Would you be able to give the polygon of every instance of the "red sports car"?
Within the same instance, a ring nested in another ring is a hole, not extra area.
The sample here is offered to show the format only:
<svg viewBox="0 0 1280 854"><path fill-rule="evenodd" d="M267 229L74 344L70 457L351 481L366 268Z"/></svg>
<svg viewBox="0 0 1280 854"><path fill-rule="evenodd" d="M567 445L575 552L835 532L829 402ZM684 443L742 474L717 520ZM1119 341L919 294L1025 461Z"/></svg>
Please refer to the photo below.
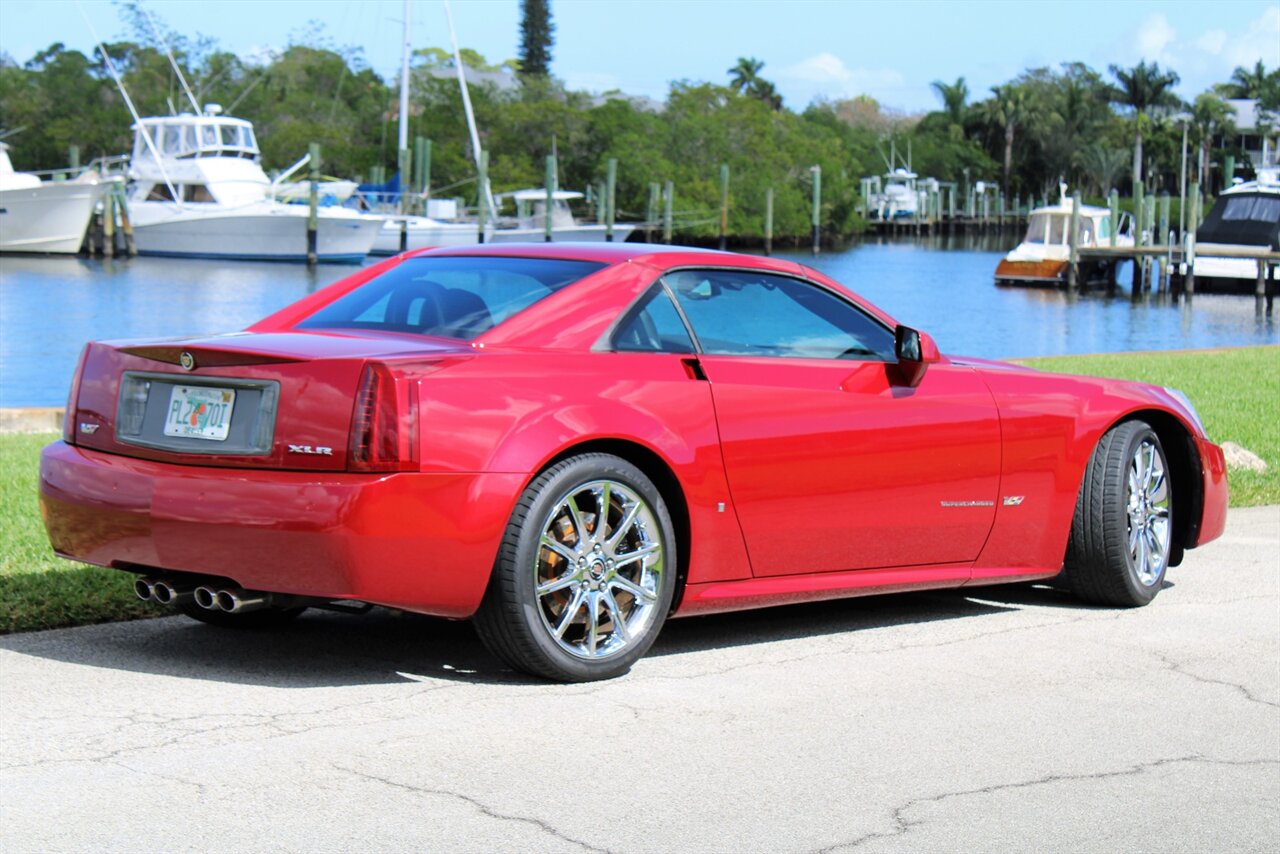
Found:
<svg viewBox="0 0 1280 854"><path fill-rule="evenodd" d="M359 602L473 621L489 648L514 668L558 680L591 680L623 673L650 647L667 617L865 594L1064 577L1080 598L1117 606L1145 605L1160 591L1167 568L1223 530L1228 495L1223 456L1181 392L1135 383L1047 374L1002 363L942 356L927 334L902 326L830 278L792 261L660 246L547 244L487 246L409 253L359 272L237 333L199 339L89 343L74 377L62 440L43 450L40 501L53 548L64 557L137 573L137 592L211 624L262 625L290 619L307 607L358 609Z"/></svg>

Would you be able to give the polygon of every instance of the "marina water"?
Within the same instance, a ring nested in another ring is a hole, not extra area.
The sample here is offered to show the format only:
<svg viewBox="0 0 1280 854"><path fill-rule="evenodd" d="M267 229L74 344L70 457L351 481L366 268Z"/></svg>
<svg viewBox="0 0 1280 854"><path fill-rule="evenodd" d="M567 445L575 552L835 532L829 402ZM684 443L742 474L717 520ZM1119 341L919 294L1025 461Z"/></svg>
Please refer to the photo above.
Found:
<svg viewBox="0 0 1280 854"><path fill-rule="evenodd" d="M936 239L866 242L813 257L809 253L779 254L813 266L855 290L905 323L931 333L944 353L997 358L1083 353L1222 347L1280 343L1275 319L1255 316L1253 298L1197 294L1190 304L1154 292L1130 296L1127 271L1122 271L1123 286L1112 295L1096 292L1073 295L1057 290L995 287L992 274L1007 245L997 242ZM234 331L354 271L353 266L321 265L311 270L302 265L153 258L107 259L0 256L0 407L63 406L77 355L86 340L185 336Z"/></svg>

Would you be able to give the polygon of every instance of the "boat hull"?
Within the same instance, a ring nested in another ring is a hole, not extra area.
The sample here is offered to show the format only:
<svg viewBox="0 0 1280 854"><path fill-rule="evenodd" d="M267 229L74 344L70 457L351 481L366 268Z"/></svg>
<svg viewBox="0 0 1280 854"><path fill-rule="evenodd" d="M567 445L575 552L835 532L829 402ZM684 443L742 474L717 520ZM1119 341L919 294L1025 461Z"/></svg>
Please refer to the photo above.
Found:
<svg viewBox="0 0 1280 854"><path fill-rule="evenodd" d="M472 223L452 223L414 217L408 220L405 232L405 250L413 250L427 248L471 245L478 243L478 226ZM379 255L394 255L402 251L400 220L391 219L380 229L370 254Z"/></svg>
<svg viewBox="0 0 1280 854"><path fill-rule="evenodd" d="M64 182L44 184L27 189L12 189L0 191L0 252L74 254L80 251L94 208L109 183L93 183Z"/></svg>
<svg viewBox="0 0 1280 854"><path fill-rule="evenodd" d="M1006 258L1000 261L995 272L995 278L998 282L1013 283L1023 282L1037 284L1060 284L1066 282L1067 261L1052 259L1030 260L1010 260Z"/></svg>
<svg viewBox="0 0 1280 854"><path fill-rule="evenodd" d="M607 226L600 224L579 225L554 227L553 232L553 242L606 242ZM541 228L499 228L494 230L488 241L494 243L545 242L545 230ZM629 224L614 224L613 229L613 242L620 243L626 242L635 227Z"/></svg>
<svg viewBox="0 0 1280 854"><path fill-rule="evenodd" d="M166 203L158 209L141 202L133 207L135 240L139 254L145 255L277 261L304 261L307 257L307 210L286 205L270 205L259 211L202 211L192 204L180 210ZM317 258L322 261L357 263L368 254L383 224L382 219L326 209L318 216L316 250Z"/></svg>

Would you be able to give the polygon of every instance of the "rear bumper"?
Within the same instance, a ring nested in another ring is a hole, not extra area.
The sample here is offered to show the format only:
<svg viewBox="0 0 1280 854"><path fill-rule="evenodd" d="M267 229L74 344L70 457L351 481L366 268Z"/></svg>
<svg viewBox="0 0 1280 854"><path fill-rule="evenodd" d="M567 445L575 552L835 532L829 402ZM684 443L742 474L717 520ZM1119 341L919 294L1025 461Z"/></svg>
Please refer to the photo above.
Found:
<svg viewBox="0 0 1280 854"><path fill-rule="evenodd" d="M40 505L53 550L64 557L108 567L144 568L227 577L247 589L337 599L352 599L448 617L469 618L480 605L507 519L527 477L521 474L449 474L401 473L388 475L328 474L178 466L111 455L56 442L41 452Z"/></svg>
<svg viewBox="0 0 1280 854"><path fill-rule="evenodd" d="M1200 524L1194 546L1200 546L1221 536L1225 528L1229 494L1224 453L1219 446L1205 439L1195 439L1201 463L1202 491L1203 498Z"/></svg>

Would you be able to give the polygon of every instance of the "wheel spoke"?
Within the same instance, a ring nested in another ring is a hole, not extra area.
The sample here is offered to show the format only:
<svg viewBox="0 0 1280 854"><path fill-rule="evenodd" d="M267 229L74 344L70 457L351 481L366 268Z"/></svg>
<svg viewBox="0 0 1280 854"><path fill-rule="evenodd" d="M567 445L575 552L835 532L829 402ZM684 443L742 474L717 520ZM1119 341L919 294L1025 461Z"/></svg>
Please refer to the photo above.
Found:
<svg viewBox="0 0 1280 854"><path fill-rule="evenodd" d="M615 569L625 566L654 554L660 553L662 548L660 544L653 544L646 547L620 555L615 555Z"/></svg>
<svg viewBox="0 0 1280 854"><path fill-rule="evenodd" d="M555 629L555 635L557 639L561 639L572 622L577 613L582 607L585 597L581 589L576 590L573 597L569 604L561 614L561 618Z"/></svg>
<svg viewBox="0 0 1280 854"><path fill-rule="evenodd" d="M1144 532L1138 539L1138 556L1135 562L1138 575L1141 579L1148 574L1148 552L1147 539Z"/></svg>
<svg viewBox="0 0 1280 854"><path fill-rule="evenodd" d="M1131 517L1129 523L1128 546L1130 554L1136 561L1137 554L1136 550L1137 542L1141 532L1141 527L1138 521Z"/></svg>
<svg viewBox="0 0 1280 854"><path fill-rule="evenodd" d="M579 582L579 573L575 570L571 569L568 573L560 577L547 582L537 587L536 592L539 597L545 596L571 586Z"/></svg>
<svg viewBox="0 0 1280 854"><path fill-rule="evenodd" d="M601 592L614 627L614 631L624 644L630 642L630 635L619 606L611 591L606 588Z"/></svg>
<svg viewBox="0 0 1280 854"><path fill-rule="evenodd" d="M596 540L603 540L608 535L608 518L611 508L612 486L611 482L605 481L596 496L597 500L598 517L593 535Z"/></svg>
<svg viewBox="0 0 1280 854"><path fill-rule="evenodd" d="M599 641L599 601L600 595L598 591L593 591L586 594L588 628L587 649L590 655L595 656Z"/></svg>
<svg viewBox="0 0 1280 854"><path fill-rule="evenodd" d="M629 593L638 600L650 603L656 601L656 595L648 590L636 584L623 576L618 575L611 579L608 583L611 586L616 586Z"/></svg>
<svg viewBox="0 0 1280 854"><path fill-rule="evenodd" d="M614 548L621 539L632 527L638 514L643 506L640 501L632 501L629 506L624 505L625 512L623 517L614 529L614 533L609 539L607 544L610 549Z"/></svg>
<svg viewBox="0 0 1280 854"><path fill-rule="evenodd" d="M1154 503L1166 501L1168 497L1168 482L1164 472L1160 472L1156 482L1149 491L1149 498Z"/></svg>
<svg viewBox="0 0 1280 854"><path fill-rule="evenodd" d="M579 550L583 549L587 538L587 532L580 513L575 496L570 494L567 498L565 503L570 512L571 519L577 538L576 546Z"/></svg>
<svg viewBox="0 0 1280 854"><path fill-rule="evenodd" d="M543 533L541 539L541 545L559 555L572 565L577 560L578 556L573 550L556 540L547 533Z"/></svg>

